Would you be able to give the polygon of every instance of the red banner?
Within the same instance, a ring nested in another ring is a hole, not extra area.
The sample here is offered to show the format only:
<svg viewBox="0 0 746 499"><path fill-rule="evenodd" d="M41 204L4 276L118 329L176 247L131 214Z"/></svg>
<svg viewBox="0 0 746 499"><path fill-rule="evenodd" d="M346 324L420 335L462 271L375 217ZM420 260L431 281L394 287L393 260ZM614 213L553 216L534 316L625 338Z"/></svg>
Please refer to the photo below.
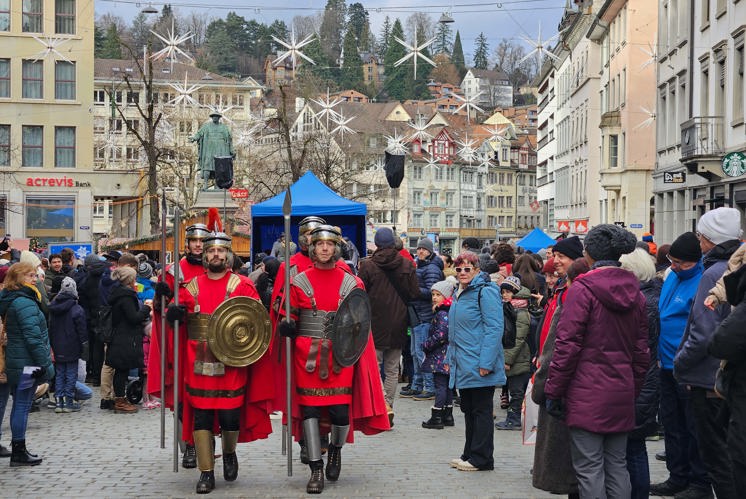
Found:
<svg viewBox="0 0 746 499"><path fill-rule="evenodd" d="M248 189L242 188L232 188L228 190L232 199L247 199L248 197Z"/></svg>
<svg viewBox="0 0 746 499"><path fill-rule="evenodd" d="M588 220L576 220L574 223L574 232L577 234L584 234L588 232Z"/></svg>
<svg viewBox="0 0 746 499"><path fill-rule="evenodd" d="M565 233L570 231L570 222L568 221L557 221L557 228L558 232Z"/></svg>

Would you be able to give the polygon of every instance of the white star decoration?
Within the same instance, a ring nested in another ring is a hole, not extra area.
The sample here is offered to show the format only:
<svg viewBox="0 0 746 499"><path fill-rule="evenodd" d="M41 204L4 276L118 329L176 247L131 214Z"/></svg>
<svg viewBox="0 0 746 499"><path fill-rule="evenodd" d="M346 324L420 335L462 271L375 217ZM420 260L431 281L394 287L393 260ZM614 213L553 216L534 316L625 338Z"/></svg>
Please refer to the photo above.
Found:
<svg viewBox="0 0 746 499"><path fill-rule="evenodd" d="M410 121L409 125L414 131L410 136L410 140L418 140L422 143L434 137L425 130L428 128L428 123L422 116L418 116L417 121Z"/></svg>
<svg viewBox="0 0 746 499"><path fill-rule="evenodd" d="M225 121L235 126L235 123L225 114L235 107L231 105L229 106L225 106L221 104L216 105L210 105L206 106L210 111L210 113L219 113Z"/></svg>
<svg viewBox="0 0 746 499"><path fill-rule="evenodd" d="M319 119L326 117L326 121L327 129L329 128L329 119L334 120L340 115L334 109L337 105L344 101L342 99L336 98L332 101L329 93L329 88L327 91L325 99L312 99L312 102L316 104L322 108L316 115Z"/></svg>
<svg viewBox="0 0 746 499"><path fill-rule="evenodd" d="M171 83L169 84L178 94L167 104L180 105L188 105L197 106L198 104L191 95L193 93L197 90L203 87L199 85L193 85L189 86L187 82L187 75L185 73L184 85Z"/></svg>
<svg viewBox="0 0 746 499"><path fill-rule="evenodd" d="M482 113L486 112L480 107L476 103L477 99L482 93L481 91L476 94L470 97L463 97L457 94L452 94L453 97L463 102L460 106L453 111L453 114L457 114L461 109L466 108L467 116L467 123L470 123L471 110L474 109Z"/></svg>
<svg viewBox="0 0 746 499"><path fill-rule="evenodd" d="M469 138L467 133L463 141L457 141L457 143L460 147L456 153L465 161L472 162L476 157L476 152L477 150L476 145L477 141Z"/></svg>
<svg viewBox="0 0 746 499"><path fill-rule="evenodd" d="M640 123L634 127L634 131L639 129L648 127L654 123L656 118L656 112L648 109L643 106L639 106L642 112L647 115L647 118Z"/></svg>
<svg viewBox="0 0 746 499"><path fill-rule="evenodd" d="M440 170L439 159L439 157L431 154L429 158L425 159L427 163L424 168L429 168L437 170Z"/></svg>
<svg viewBox="0 0 746 499"><path fill-rule="evenodd" d="M337 126L330 132L333 134L339 134L342 141L344 140L344 134L347 133L353 134L357 133L356 131L346 125L349 123L355 118L354 116L346 118L339 112L337 117L332 119Z"/></svg>
<svg viewBox="0 0 746 499"><path fill-rule="evenodd" d="M417 60L420 58L434 67L438 65L432 60L420 52L432 43L437 39L434 37L422 44L418 44L417 37L417 31L415 27L414 35L414 39L411 45L397 37L394 37L395 40L409 51L407 55L395 62L394 66L398 67L409 59L413 57L414 71L414 79L417 80Z"/></svg>
<svg viewBox="0 0 746 499"><path fill-rule="evenodd" d="M182 35L177 35L175 28L174 20L172 18L172 25L170 30L167 30L167 35L163 36L151 30L151 33L161 40L165 44L164 48L154 53L151 57L154 60L159 60L165 58L170 58L173 70L173 64L178 54L193 62L195 60L178 46L195 36L189 32Z"/></svg>
<svg viewBox="0 0 746 499"><path fill-rule="evenodd" d="M41 59L45 59L51 55L55 55L68 62L72 62L60 52L59 53L58 47L71 40L68 38L58 38L46 36L42 38L33 35L34 39L44 46L44 49L33 56L34 57L33 61L35 62Z"/></svg>
<svg viewBox="0 0 746 499"><path fill-rule="evenodd" d="M161 119L155 131L155 135L156 141L160 144L174 144L174 134L175 128L170 122L165 119Z"/></svg>
<svg viewBox="0 0 746 499"><path fill-rule="evenodd" d="M644 69L650 65L656 63L658 60L658 51L657 44L648 43L648 48L643 48L638 46L638 49L645 54L650 57L640 66L640 70ZM658 39L655 34L652 39Z"/></svg>
<svg viewBox="0 0 746 499"><path fill-rule="evenodd" d="M407 150L407 146L405 144L405 138L397 133L395 129L394 135L390 136L384 136L387 140L387 145L386 149L390 154L397 155L405 155Z"/></svg>
<svg viewBox="0 0 746 499"><path fill-rule="evenodd" d="M272 63L274 66L289 57L291 58L293 71L295 71L299 57L300 57L315 65L315 62L310 58L301 52L300 49L310 43L316 34L309 35L299 42L296 41L294 26L291 32L291 38L289 42L284 42L272 34L272 38L278 43L285 47L287 50L278 56Z"/></svg>
<svg viewBox="0 0 746 499"><path fill-rule="evenodd" d="M256 122L252 125L248 125L239 132L238 137L236 141L236 145L241 146L248 146L253 145L256 141L256 137L257 133L263 129L266 124L262 121Z"/></svg>
<svg viewBox="0 0 746 499"><path fill-rule="evenodd" d="M546 40L542 40L541 33L541 23L539 23L539 27L538 36L536 40L531 39L524 36L520 36L524 41L532 47L532 50L522 58L519 62L523 62L533 55L536 54L540 66L544 56L546 56L558 62L559 57L552 53L548 46L553 41L559 37L562 32L562 30Z"/></svg>
<svg viewBox="0 0 746 499"><path fill-rule="evenodd" d="M385 169L385 163L383 158L379 157L378 157L376 161L370 165L370 169L374 171L384 171Z"/></svg>

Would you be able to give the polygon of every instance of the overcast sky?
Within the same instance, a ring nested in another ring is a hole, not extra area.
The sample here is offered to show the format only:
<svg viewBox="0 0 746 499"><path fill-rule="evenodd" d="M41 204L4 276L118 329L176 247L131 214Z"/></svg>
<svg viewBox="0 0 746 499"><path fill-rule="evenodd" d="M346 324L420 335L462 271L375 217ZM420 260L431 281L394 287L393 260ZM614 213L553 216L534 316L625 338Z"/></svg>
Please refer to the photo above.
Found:
<svg viewBox="0 0 746 499"><path fill-rule="evenodd" d="M453 31L459 30L468 65L470 64L476 38L481 31L486 35L491 53L502 38L510 38L520 42L522 36L537 37L540 25L543 40L555 34L567 0L511 0L489 3L483 0L462 0L447 2L440 0L371 0L361 2L368 11L373 32L378 35L385 16L399 17L403 23L410 14L417 11L427 13L437 20L444 11L450 11L455 21L451 26ZM310 15L323 10L327 0L220 0L216 2L208 0L177 0L169 2L154 1L153 6L160 10L164 3L170 3L177 13L197 12L213 18L224 18L228 12L233 11L246 18L267 24L278 18L289 24L295 15ZM96 0L95 7L97 16L107 13L118 15L128 24L147 3L133 0ZM347 5L354 2L347 0Z"/></svg>

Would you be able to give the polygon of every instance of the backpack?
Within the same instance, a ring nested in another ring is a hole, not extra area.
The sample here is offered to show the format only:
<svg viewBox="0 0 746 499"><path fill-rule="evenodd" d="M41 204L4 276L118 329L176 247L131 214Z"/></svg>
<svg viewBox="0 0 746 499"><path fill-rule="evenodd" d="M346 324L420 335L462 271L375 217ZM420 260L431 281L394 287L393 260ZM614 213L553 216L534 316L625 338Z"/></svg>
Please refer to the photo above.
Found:
<svg viewBox="0 0 746 499"><path fill-rule="evenodd" d="M508 321L504 319L504 329L502 339L502 346L504 350L510 349L516 347L516 340L517 334L516 332L515 321L513 321L512 328L508 323ZM478 306L481 311L481 293L484 286L479 288L478 297ZM487 285L494 285L492 282Z"/></svg>
<svg viewBox="0 0 746 499"><path fill-rule="evenodd" d="M93 315L94 332L97 338L101 341L107 344L111 342L113 335L113 329L111 307L110 305L100 305L95 311Z"/></svg>

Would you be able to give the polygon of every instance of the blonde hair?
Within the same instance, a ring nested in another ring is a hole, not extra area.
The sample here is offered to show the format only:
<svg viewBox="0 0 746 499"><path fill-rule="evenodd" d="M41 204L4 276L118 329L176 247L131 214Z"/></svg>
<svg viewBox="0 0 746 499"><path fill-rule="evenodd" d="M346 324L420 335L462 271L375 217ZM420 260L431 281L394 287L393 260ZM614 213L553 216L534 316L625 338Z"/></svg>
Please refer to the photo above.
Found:
<svg viewBox="0 0 746 499"><path fill-rule="evenodd" d="M654 278L656 274L655 264L650 254L642 248L637 248L632 252L621 256L619 260L621 264L621 267L632 272L640 282L645 282Z"/></svg>
<svg viewBox="0 0 746 499"><path fill-rule="evenodd" d="M118 267L113 271L111 275L112 279L117 280L124 286L131 286L135 282L136 278L136 272L133 268L126 266L122 267Z"/></svg>
<svg viewBox="0 0 746 499"><path fill-rule="evenodd" d="M3 288L9 290L17 290L22 288L25 284L25 275L32 272L36 273L36 267L32 264L28 262L17 262L9 267L7 274L3 283Z"/></svg>

